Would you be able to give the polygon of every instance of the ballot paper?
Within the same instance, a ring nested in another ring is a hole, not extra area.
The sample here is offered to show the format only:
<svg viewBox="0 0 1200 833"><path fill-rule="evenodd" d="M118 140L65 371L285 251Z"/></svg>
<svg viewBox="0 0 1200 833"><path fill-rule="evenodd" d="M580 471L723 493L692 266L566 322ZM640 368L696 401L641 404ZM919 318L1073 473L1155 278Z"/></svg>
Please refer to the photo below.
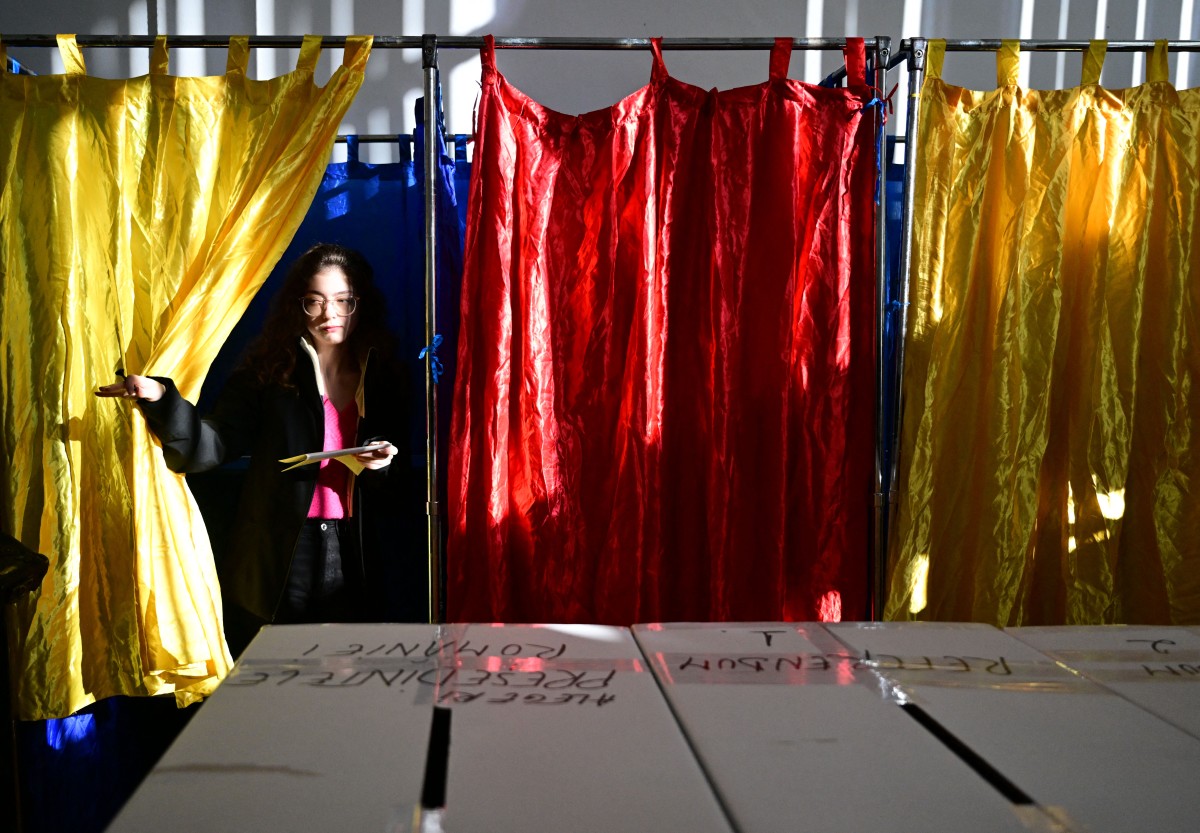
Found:
<svg viewBox="0 0 1200 833"><path fill-rule="evenodd" d="M286 472L296 468L329 459L335 459L344 464L355 474L361 472L363 466L354 459L355 455L377 448L380 444L308 453L278 460L280 463L289 464L282 471Z"/></svg>

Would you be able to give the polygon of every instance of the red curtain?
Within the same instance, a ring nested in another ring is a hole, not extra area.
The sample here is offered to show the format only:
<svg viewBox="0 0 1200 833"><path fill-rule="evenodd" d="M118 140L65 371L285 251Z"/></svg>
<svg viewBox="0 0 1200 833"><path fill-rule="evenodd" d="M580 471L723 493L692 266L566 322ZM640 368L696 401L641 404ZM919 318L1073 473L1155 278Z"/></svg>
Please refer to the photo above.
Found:
<svg viewBox="0 0 1200 833"><path fill-rule="evenodd" d="M847 47L849 89L823 88L786 79L791 40L777 40L767 83L725 91L705 91L669 77L656 42L651 83L610 108L576 117L549 111L510 86L496 68L491 39L482 50L483 76L469 204L449 473L448 612L449 621L632 622L865 618L873 449L873 201L875 149L861 38Z"/></svg>

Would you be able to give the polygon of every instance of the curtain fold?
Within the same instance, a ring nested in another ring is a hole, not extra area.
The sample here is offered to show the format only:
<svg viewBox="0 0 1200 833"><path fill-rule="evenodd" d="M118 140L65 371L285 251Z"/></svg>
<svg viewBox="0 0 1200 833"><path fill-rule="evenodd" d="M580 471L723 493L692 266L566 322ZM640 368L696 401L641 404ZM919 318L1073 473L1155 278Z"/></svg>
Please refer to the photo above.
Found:
<svg viewBox="0 0 1200 833"><path fill-rule="evenodd" d="M141 417L124 403L94 398L93 389L122 371L172 376L184 396L195 399L210 361L289 241L320 181L338 123L361 83L372 39L352 38L341 66L322 89L313 83L320 38L306 38L295 73L266 81L246 79L247 39L233 39L226 76L184 79L167 75L165 43L155 50L151 75L125 80L90 78L73 36L60 36L66 75L33 77L0 76L0 325L4 357L0 370L0 449L7 464L0 501L0 522L26 545L50 556L53 565L40 593L9 611L18 712L24 720L65 715L103 696L173 692L184 703L210 692L231 664L221 631L220 596L204 525L182 478L167 471Z"/></svg>
<svg viewBox="0 0 1200 833"><path fill-rule="evenodd" d="M608 109L573 117L547 110L508 84L496 69L490 40L483 50L483 81L469 204L449 477L448 616L453 621L631 622L673 620L856 618L864 615L873 418L872 348L874 148L860 38L848 50L852 87L832 90L786 79L790 39L779 39L765 84L725 91L705 91L670 78L656 46L651 83Z"/></svg>
<svg viewBox="0 0 1200 833"><path fill-rule="evenodd" d="M914 215L913 278L904 390L899 517L894 529L887 617L979 621L1000 625L1129 623L1196 624L1200 621L1200 507L1193 486L1200 475L1200 453L1194 437L1200 409L1198 209L1200 205L1200 90L1177 91L1168 83L1165 41L1149 56L1147 84L1119 91L1097 86L1105 45L1096 41L1085 57L1082 86L1055 92L1018 88L1019 44L1008 41L998 55L998 89L982 92L953 87L940 78L945 43L933 40L922 94Z"/></svg>

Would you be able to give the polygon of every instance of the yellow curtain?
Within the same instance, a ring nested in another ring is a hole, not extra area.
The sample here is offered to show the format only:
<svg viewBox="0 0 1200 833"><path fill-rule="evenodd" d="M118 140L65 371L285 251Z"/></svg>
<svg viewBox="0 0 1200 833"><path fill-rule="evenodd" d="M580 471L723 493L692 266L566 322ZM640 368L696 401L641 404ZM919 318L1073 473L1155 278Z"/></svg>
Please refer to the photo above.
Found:
<svg viewBox="0 0 1200 833"><path fill-rule="evenodd" d="M1019 44L1009 41L998 53L998 88L984 93L951 86L940 78L945 42L932 42L920 101L909 329L905 375L899 506L890 549L887 618L978 621L997 625L1125 623L1200 624L1200 89L1178 91L1169 83L1165 41L1148 56L1147 83L1127 90L1098 86L1105 43L1096 41L1085 57L1082 86L1054 92L1019 88Z"/></svg>
<svg viewBox="0 0 1200 833"><path fill-rule="evenodd" d="M167 75L167 51L161 39L152 53L151 74L125 81L89 77L74 36L59 37L65 75L36 77L0 75L0 420L0 450L4 462L0 511L2 528L52 560L40 593L8 611L17 707L23 720L63 716L103 696L173 692L183 704L211 692L231 665L222 634L220 596L207 534L183 478L168 471L136 408L92 395L116 370L170 376L193 402L218 348L291 240L320 181L341 118L361 84L372 39L351 38L341 65L323 88L313 82L321 40L306 37L295 72L263 82L246 78L248 38L232 39L225 76L184 79Z"/></svg>

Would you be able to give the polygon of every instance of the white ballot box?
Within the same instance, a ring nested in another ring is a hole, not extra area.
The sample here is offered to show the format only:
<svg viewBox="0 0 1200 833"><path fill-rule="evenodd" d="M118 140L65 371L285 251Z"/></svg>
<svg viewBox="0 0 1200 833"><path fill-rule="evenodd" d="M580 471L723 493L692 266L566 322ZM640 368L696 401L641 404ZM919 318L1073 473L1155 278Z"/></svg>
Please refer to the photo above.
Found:
<svg viewBox="0 0 1200 833"><path fill-rule="evenodd" d="M157 830L168 817L172 831L384 831L388 833L504 833L508 831L619 831L674 830L731 833L727 820L627 629L582 626L432 625L283 625L264 629L115 819L111 832Z"/></svg>
<svg viewBox="0 0 1200 833"><path fill-rule="evenodd" d="M1107 626L1077 626L1008 628L1006 632L1192 735L1200 740L1200 630L1184 627L1111 625Z"/></svg>
<svg viewBox="0 0 1200 833"><path fill-rule="evenodd" d="M109 827L109 831L147 831L169 826L173 833L227 831L391 830L409 827L421 795L437 669L437 629L430 625L325 625L267 626L256 636L229 676L196 714Z"/></svg>
<svg viewBox="0 0 1200 833"><path fill-rule="evenodd" d="M654 831L732 831L725 816L628 629L582 625L450 625L444 630L445 664L454 671L443 679L435 702L452 710L444 824L445 833L528 831L607 833Z"/></svg>
<svg viewBox="0 0 1200 833"><path fill-rule="evenodd" d="M1018 801L1042 810L1061 826L1042 828L1095 833L1142 831L1194 833L1200 814L1200 790L1195 789L1200 768L1200 741L1000 630L984 625L928 623L830 624L825 627L858 656L932 732L961 747L963 756L977 756L990 771L990 779Z"/></svg>
<svg viewBox="0 0 1200 833"><path fill-rule="evenodd" d="M634 634L738 830L786 833L836 831L949 833L1028 830L1019 817L1023 814L893 701L886 688L819 624L655 624L634 626Z"/></svg>

